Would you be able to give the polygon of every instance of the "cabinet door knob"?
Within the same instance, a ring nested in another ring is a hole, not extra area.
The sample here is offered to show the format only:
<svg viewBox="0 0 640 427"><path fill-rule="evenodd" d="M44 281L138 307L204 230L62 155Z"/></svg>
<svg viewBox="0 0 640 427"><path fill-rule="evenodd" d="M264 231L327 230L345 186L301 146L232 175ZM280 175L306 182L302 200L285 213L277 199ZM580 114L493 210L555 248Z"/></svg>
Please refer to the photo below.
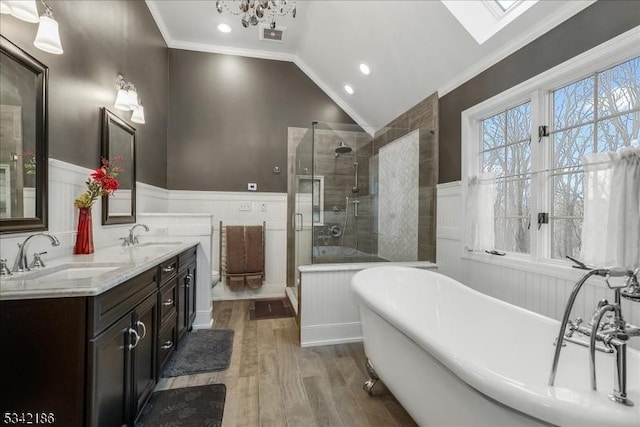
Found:
<svg viewBox="0 0 640 427"><path fill-rule="evenodd" d="M191 275L187 275L185 278L185 287L188 288L192 285L192 283L193 279Z"/></svg>
<svg viewBox="0 0 640 427"><path fill-rule="evenodd" d="M137 327L142 327L143 331L143 333L139 340L141 340L145 338L147 332L146 327L144 323L140 321L137 321L136 324Z"/></svg>
<svg viewBox="0 0 640 427"><path fill-rule="evenodd" d="M161 304L164 306L172 306L174 303L175 302L171 299L168 299Z"/></svg>
<svg viewBox="0 0 640 427"><path fill-rule="evenodd" d="M163 268L162 271L165 273L170 273L174 271L174 267L173 265L169 265L169 266Z"/></svg>
<svg viewBox="0 0 640 427"><path fill-rule="evenodd" d="M171 341L165 341L161 347L161 349L165 350L170 348L173 347L173 342Z"/></svg>
<svg viewBox="0 0 640 427"><path fill-rule="evenodd" d="M127 331L129 334L133 336L134 340L134 342L133 343L128 345L128 350L131 350L135 348L138 344L140 340L140 337L136 330L132 328L128 328Z"/></svg>

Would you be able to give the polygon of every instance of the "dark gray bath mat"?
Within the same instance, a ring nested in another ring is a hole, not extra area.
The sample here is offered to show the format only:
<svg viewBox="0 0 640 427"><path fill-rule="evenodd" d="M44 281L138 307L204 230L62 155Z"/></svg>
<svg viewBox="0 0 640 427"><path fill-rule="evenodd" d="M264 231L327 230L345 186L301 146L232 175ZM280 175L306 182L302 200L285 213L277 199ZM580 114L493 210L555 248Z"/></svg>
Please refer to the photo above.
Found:
<svg viewBox="0 0 640 427"><path fill-rule="evenodd" d="M204 329L200 330L194 330L186 335L182 344L178 351L174 354L163 373L163 377L173 377L192 374L226 370L229 366L233 345L233 341L234 331L230 329L210 330L212 329Z"/></svg>
<svg viewBox="0 0 640 427"><path fill-rule="evenodd" d="M292 317L296 315L290 303L288 298L282 299L252 300L249 307L250 320L270 319Z"/></svg>
<svg viewBox="0 0 640 427"><path fill-rule="evenodd" d="M172 426L191 427L221 427L226 394L226 386L222 384L209 385L166 390L153 393L139 418L136 427L168 427Z"/></svg>

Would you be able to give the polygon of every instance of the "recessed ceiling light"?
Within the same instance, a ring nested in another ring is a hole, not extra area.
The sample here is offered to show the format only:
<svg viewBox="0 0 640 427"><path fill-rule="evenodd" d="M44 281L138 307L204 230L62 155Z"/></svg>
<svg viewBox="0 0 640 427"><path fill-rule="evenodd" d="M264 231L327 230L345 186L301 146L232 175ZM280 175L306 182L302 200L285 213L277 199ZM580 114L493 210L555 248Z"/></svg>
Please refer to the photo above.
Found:
<svg viewBox="0 0 640 427"><path fill-rule="evenodd" d="M348 84L345 84L344 86L344 90L349 94L351 95L354 94L354 90L352 86Z"/></svg>
<svg viewBox="0 0 640 427"><path fill-rule="evenodd" d="M224 24L219 24L217 27L218 30L223 33L230 33L232 29L231 28L229 25L222 23Z"/></svg>
<svg viewBox="0 0 640 427"><path fill-rule="evenodd" d="M364 63L361 63L359 67L361 72L365 75L369 75L371 71L370 70L369 66Z"/></svg>

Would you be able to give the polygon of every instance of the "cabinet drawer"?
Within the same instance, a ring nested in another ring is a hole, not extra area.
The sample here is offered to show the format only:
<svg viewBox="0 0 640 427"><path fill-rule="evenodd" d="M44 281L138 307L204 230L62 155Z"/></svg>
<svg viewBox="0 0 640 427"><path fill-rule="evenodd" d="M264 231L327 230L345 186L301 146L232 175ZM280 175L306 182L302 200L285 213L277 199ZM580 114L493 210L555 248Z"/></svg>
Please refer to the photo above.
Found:
<svg viewBox="0 0 640 427"><path fill-rule="evenodd" d="M103 294L88 299L88 311L89 315L88 336L90 338L97 335L135 307L140 302L157 290L157 286L156 278L157 270L153 268L119 285Z"/></svg>
<svg viewBox="0 0 640 427"><path fill-rule="evenodd" d="M197 247L194 246L178 255L178 260L179 270L181 271L185 268L189 266L190 264L195 262L196 256Z"/></svg>
<svg viewBox="0 0 640 427"><path fill-rule="evenodd" d="M176 316L174 313L165 324L164 322L161 330L160 330L158 342L158 357L159 365L158 378L160 378L162 373L171 357L176 350L177 340L177 327Z"/></svg>
<svg viewBox="0 0 640 427"><path fill-rule="evenodd" d="M160 264L159 269L159 282L161 285L174 277L177 273L178 261L177 257L174 257Z"/></svg>
<svg viewBox="0 0 640 427"><path fill-rule="evenodd" d="M159 306L160 308L160 317L162 324L174 313L176 313L177 302L179 298L177 292L177 284L175 280L173 280L162 287L159 294L160 296Z"/></svg>

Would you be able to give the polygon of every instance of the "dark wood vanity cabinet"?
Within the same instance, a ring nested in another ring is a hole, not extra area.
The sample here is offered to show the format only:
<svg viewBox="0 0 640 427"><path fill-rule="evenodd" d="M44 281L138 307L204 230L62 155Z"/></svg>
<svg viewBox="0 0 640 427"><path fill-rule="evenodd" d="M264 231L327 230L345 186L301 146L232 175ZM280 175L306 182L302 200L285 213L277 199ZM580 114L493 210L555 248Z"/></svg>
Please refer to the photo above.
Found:
<svg viewBox="0 0 640 427"><path fill-rule="evenodd" d="M195 316L195 282L196 260L195 247L95 297L50 298L0 301L0 341L3 346L0 352L0 365L4 367L0 390L0 410L7 412L50 412L55 414L55 425L68 426L132 426L151 394L164 368L179 344L178 328L189 329ZM185 306L182 317L178 317L178 307Z"/></svg>
<svg viewBox="0 0 640 427"><path fill-rule="evenodd" d="M92 309L94 322L93 335L88 342L88 367L89 371L87 391L90 398L88 405L89 426L131 425L142 409L154 388L157 380L156 351L158 328L158 311L156 271L152 269L102 295L89 299L89 305ZM120 319L102 331L103 323L98 320L102 317L116 317Z"/></svg>
<svg viewBox="0 0 640 427"><path fill-rule="evenodd" d="M178 263L179 267L177 279L178 293L179 297L177 309L177 327L178 339L182 338L185 332L191 329L196 313L196 253L195 248L181 253L178 258Z"/></svg>

